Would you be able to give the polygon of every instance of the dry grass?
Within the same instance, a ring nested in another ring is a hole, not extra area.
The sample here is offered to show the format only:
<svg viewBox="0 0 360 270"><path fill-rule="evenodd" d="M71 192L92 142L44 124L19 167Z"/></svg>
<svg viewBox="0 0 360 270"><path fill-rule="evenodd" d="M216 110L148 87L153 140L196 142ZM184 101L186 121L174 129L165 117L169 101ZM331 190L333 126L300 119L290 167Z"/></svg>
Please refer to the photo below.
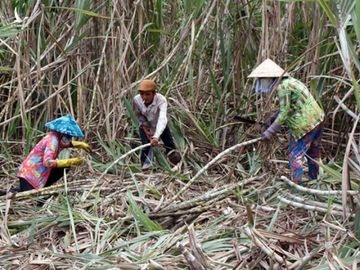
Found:
<svg viewBox="0 0 360 270"><path fill-rule="evenodd" d="M86 268L117 269L180 269L186 266L195 269L239 269L280 268L297 269L302 265L307 269L320 265L351 265L359 256L357 245L358 241L353 233L354 217L348 216L344 219L342 215L341 190L336 193L328 190L338 186L329 175L318 182L307 183L305 188L287 184L289 180L280 181L280 174L288 174L287 164L278 163L279 176L271 174L250 176L248 171L237 168L229 181L226 172L230 172L229 162L237 157L230 154L228 162L225 158L210 167L207 175L199 176L196 182L173 201L174 196L185 186L188 173L184 167L180 174L156 169L153 173L145 174L133 171L130 156L122 167L125 172L117 175L94 173L91 162L88 167L72 171L66 178L68 184L61 183L38 192L19 193L14 197L0 202L2 216L1 229L1 262L5 269L31 268L80 269ZM197 246L192 242L191 238L196 239ZM195 259L191 265L189 257Z"/></svg>

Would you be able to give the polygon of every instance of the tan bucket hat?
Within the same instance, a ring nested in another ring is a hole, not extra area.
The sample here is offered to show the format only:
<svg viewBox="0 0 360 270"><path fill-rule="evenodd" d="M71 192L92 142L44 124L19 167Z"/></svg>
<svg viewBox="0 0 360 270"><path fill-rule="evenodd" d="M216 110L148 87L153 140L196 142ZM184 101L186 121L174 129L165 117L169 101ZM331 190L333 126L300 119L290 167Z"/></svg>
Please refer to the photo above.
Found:
<svg viewBox="0 0 360 270"><path fill-rule="evenodd" d="M290 75L287 73L284 74L285 71L273 61L269 58L265 60L252 71L248 77L251 78L263 78L276 77L280 77L282 76L285 77Z"/></svg>
<svg viewBox="0 0 360 270"><path fill-rule="evenodd" d="M138 90L141 91L155 91L156 89L156 84L154 80L150 80L146 79L148 80L143 80L139 85Z"/></svg>

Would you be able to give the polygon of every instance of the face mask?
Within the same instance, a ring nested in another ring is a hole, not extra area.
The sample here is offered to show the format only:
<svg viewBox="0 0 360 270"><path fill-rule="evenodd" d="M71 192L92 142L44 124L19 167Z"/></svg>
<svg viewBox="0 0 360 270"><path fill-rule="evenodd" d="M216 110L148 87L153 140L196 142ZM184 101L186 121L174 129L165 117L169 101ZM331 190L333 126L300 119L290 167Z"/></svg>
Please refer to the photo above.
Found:
<svg viewBox="0 0 360 270"><path fill-rule="evenodd" d="M276 78L258 78L256 81L255 85L255 89L256 93L267 93L271 92L272 88L274 85L276 81Z"/></svg>
<svg viewBox="0 0 360 270"><path fill-rule="evenodd" d="M69 145L71 142L72 137L68 135L63 135L61 138L61 143L64 145Z"/></svg>

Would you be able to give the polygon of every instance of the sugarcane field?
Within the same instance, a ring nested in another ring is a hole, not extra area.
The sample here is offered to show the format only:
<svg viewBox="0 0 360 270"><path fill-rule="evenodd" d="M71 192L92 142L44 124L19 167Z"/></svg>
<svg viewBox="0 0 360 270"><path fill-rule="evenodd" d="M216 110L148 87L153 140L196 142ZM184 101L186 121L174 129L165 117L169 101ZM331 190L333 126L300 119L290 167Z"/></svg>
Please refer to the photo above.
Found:
<svg viewBox="0 0 360 270"><path fill-rule="evenodd" d="M0 0L0 270L43 269L211 270L270 269L354 270L360 267L360 0L174 0L111 0L107 1L71 0Z"/></svg>

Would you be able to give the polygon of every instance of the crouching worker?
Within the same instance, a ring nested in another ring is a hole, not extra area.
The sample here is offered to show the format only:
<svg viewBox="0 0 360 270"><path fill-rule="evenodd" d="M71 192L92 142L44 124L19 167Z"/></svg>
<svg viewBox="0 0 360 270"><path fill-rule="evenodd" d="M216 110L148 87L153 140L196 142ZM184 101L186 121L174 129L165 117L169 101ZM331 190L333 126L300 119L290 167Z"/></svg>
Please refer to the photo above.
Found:
<svg viewBox="0 0 360 270"><path fill-rule="evenodd" d="M57 159L60 151L66 148L72 147L84 149L86 151L90 151L90 146L83 142L71 140L74 137L84 138L83 132L75 121L69 114L49 122L44 125L51 130L34 148L22 163L20 167L17 175L20 181L20 191L24 191L34 189L38 189L50 186L59 180L64 174L64 170L72 166L77 166L82 164L84 160L82 157L71 158L67 159Z"/></svg>
<svg viewBox="0 0 360 270"><path fill-rule="evenodd" d="M177 152L170 130L167 123L167 106L168 104L166 98L162 95L156 92L156 83L152 80L143 80L138 87L139 94L134 97L133 102L133 108L137 116L139 123L139 133L142 144L146 144L150 142L152 146L158 146L160 138L163 141L169 161L175 166L180 160L180 156ZM140 158L143 171L147 170L152 166L153 154L152 147L147 147L142 150Z"/></svg>
<svg viewBox="0 0 360 270"><path fill-rule="evenodd" d="M268 58L250 73L249 77L256 78L255 89L257 93L270 93L275 84L278 85L275 91L278 98L280 107L279 112L272 124L262 133L262 139L266 141L268 140L281 129L281 125L287 126L290 131L290 143L288 149L289 154L288 158L292 176L292 181L300 185L303 174L303 164L304 156L306 156L308 163L308 175L311 180L317 179L319 168L318 162L320 159L320 148L322 128L322 123L324 119L324 113L308 89L304 84L288 75L284 70Z"/></svg>

